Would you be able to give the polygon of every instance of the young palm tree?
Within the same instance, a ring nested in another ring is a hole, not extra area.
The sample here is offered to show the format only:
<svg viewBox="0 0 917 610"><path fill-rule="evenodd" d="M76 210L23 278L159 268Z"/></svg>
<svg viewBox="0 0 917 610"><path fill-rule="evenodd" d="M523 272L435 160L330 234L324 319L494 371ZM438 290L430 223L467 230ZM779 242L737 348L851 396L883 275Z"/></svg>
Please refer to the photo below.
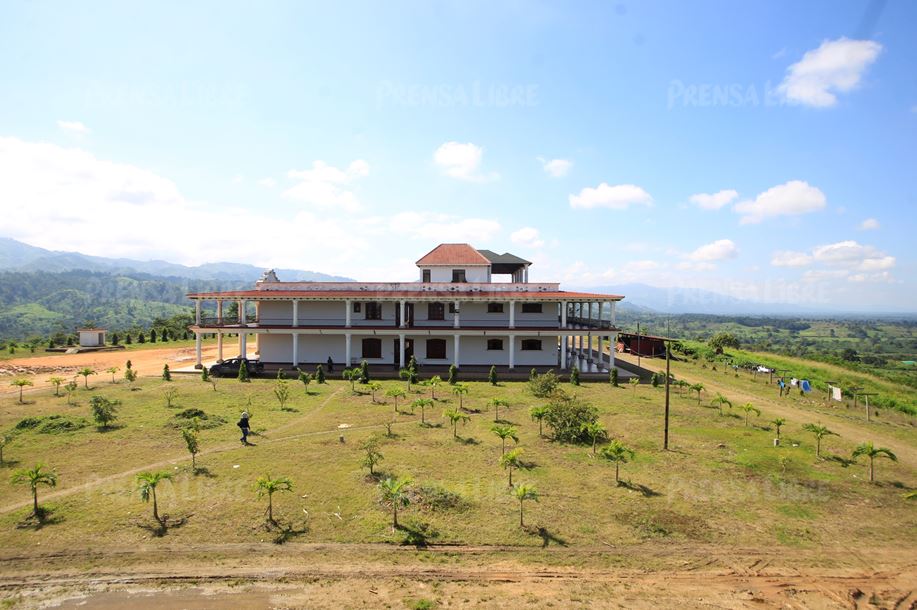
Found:
<svg viewBox="0 0 917 610"><path fill-rule="evenodd" d="M412 413L414 408L420 407L422 416L421 420L421 424L425 424L425 407L433 407L433 400L425 398L420 399L416 399L411 403Z"/></svg>
<svg viewBox="0 0 917 610"><path fill-rule="evenodd" d="M543 437L543 421L547 416L549 411L548 407L544 406L537 406L531 408L529 413L532 420L537 420L539 424L539 437Z"/></svg>
<svg viewBox="0 0 917 610"><path fill-rule="evenodd" d="M409 391L411 390L411 386L413 375L411 371L407 368L403 368L399 370L399 377L406 382L406 390Z"/></svg>
<svg viewBox="0 0 917 610"><path fill-rule="evenodd" d="M518 443L518 435L515 427L507 425L492 425L491 431L499 437L502 443L501 450L501 455L505 454L506 450L505 449L506 440L511 439L516 443Z"/></svg>
<svg viewBox="0 0 917 610"><path fill-rule="evenodd" d="M267 520L269 524L276 525L273 515L272 497L274 493L281 492L291 492L293 488L293 483L291 479L287 477L273 478L269 474L258 477L255 487L256 487L257 495L259 499L266 495L268 497Z"/></svg>
<svg viewBox="0 0 917 610"><path fill-rule="evenodd" d="M711 400L711 405L717 408L721 417L723 414L723 406L733 407L733 404L730 400L720 393L716 393L718 394Z"/></svg>
<svg viewBox="0 0 917 610"><path fill-rule="evenodd" d="M345 368L342 372L342 378L347 381L351 382L351 389L352 393L356 394L355 387L355 383L361 379L361 373L360 369Z"/></svg>
<svg viewBox="0 0 917 610"><path fill-rule="evenodd" d="M85 367L78 371L77 374L84 377L84 387L88 390L88 376L97 374L93 368Z"/></svg>
<svg viewBox="0 0 917 610"><path fill-rule="evenodd" d="M451 409L444 411L443 416L448 418L453 428L453 437L457 439L457 426L459 422L466 422L470 421L470 417L466 415L462 412L456 409Z"/></svg>
<svg viewBox="0 0 917 610"><path fill-rule="evenodd" d="M137 380L137 371L131 368L127 368L124 373L124 377L129 383L131 388L133 387L133 383Z"/></svg>
<svg viewBox="0 0 917 610"><path fill-rule="evenodd" d="M874 460L879 457L885 457L893 461L897 461L897 457L890 449L875 447L872 441L868 441L860 444L855 448L852 454L854 461L861 456L865 456L869 458L869 478L870 482L874 482Z"/></svg>
<svg viewBox="0 0 917 610"><path fill-rule="evenodd" d="M507 452L501 456L500 461L501 466L508 471L509 476L508 483L511 488L512 486L512 475L513 469L521 468L523 464L521 457L524 451L520 448L516 448Z"/></svg>
<svg viewBox="0 0 917 610"><path fill-rule="evenodd" d="M774 425L776 429L776 437L779 441L780 437L780 431L782 426L786 424L786 419L778 417L773 420L770 423Z"/></svg>
<svg viewBox="0 0 917 610"><path fill-rule="evenodd" d="M705 388L702 383L696 383L689 386L689 390L697 392L697 402L700 406L700 397L701 393Z"/></svg>
<svg viewBox="0 0 917 610"><path fill-rule="evenodd" d="M196 455L199 451L199 440L198 433L194 430L190 428L183 428L181 432L187 448L192 457L192 470L196 473Z"/></svg>
<svg viewBox="0 0 917 610"><path fill-rule="evenodd" d="M18 386L19 390L19 403L22 404L23 402L23 391L24 387L34 385L32 381L26 378L18 378L13 380L10 384L12 386Z"/></svg>
<svg viewBox="0 0 917 610"><path fill-rule="evenodd" d="M499 422L499 409L501 406L508 409L509 403L504 399L497 398L493 398L489 401L489 405L493 407L495 412L494 419L495 422Z"/></svg>
<svg viewBox="0 0 917 610"><path fill-rule="evenodd" d="M373 381L368 384L371 394L371 400L374 404L376 401L376 392L380 391L384 387L381 383L377 381Z"/></svg>
<svg viewBox="0 0 917 610"><path fill-rule="evenodd" d="M753 413L757 416L761 416L761 410L755 407L750 403L744 403L740 408L744 411L745 415L745 427L748 427L749 419L749 414Z"/></svg>
<svg viewBox="0 0 917 610"><path fill-rule="evenodd" d="M78 385L75 381L71 380L71 381L67 383L64 387L67 394L67 404L70 405L72 404L72 396L74 392L78 389Z"/></svg>
<svg viewBox="0 0 917 610"><path fill-rule="evenodd" d="M463 409L463 397L469 393L469 388L467 384L461 383L456 383L452 388L452 393L458 397L460 402L459 407L461 409Z"/></svg>
<svg viewBox="0 0 917 610"><path fill-rule="evenodd" d="M389 477L379 483L379 488L381 492L383 503L391 507L393 512L392 530L393 532L399 527L398 520L398 511L399 507L407 507L410 503L410 498L407 492L412 480L406 478L400 479L393 479Z"/></svg>
<svg viewBox="0 0 917 610"><path fill-rule="evenodd" d="M154 520L158 523L162 524L162 520L159 515L156 491L157 486L162 482L167 480L171 481L173 473L166 471L158 472L141 472L136 477L138 491L142 501L149 502L152 498Z"/></svg>
<svg viewBox="0 0 917 610"><path fill-rule="evenodd" d="M431 399L436 400L435 392L437 385L441 384L442 380L440 376L435 375L425 382L425 385L428 385L431 389Z"/></svg>
<svg viewBox="0 0 917 610"><path fill-rule="evenodd" d="M592 452L594 456L596 452L596 445L598 440L606 435L606 428L599 422L588 422L581 425L581 431L591 439L592 443Z"/></svg>
<svg viewBox="0 0 917 610"><path fill-rule="evenodd" d="M601 457L606 460L615 464L615 483L619 483L619 466L633 459L635 452L618 440L614 440L602 448L600 452Z"/></svg>
<svg viewBox="0 0 917 610"><path fill-rule="evenodd" d="M23 469L14 473L11 479L11 484L25 484L29 485L33 499L33 515L37 517L40 513L37 497L37 489L39 485L44 485L51 488L55 487L57 483L57 474L52 470L47 470L45 465L39 463L33 469Z"/></svg>
<svg viewBox="0 0 917 610"><path fill-rule="evenodd" d="M65 382L65 378L55 376L48 379L49 383L55 386L55 398L60 396L59 390L60 392L60 386Z"/></svg>
<svg viewBox="0 0 917 610"><path fill-rule="evenodd" d="M814 434L816 438L817 445L816 446L816 457L820 459L820 445L823 437L831 435L838 435L831 431L825 426L818 424L806 423L808 424L803 425L803 429Z"/></svg>
<svg viewBox="0 0 917 610"><path fill-rule="evenodd" d="M524 502L527 500L531 500L537 502L539 497L537 490L534 486L524 484L520 484L513 487L512 492L515 497L519 500L520 506L520 527L524 527Z"/></svg>
<svg viewBox="0 0 917 610"><path fill-rule="evenodd" d="M391 388L386 391L386 396L392 398L394 402L394 409L395 413L398 413L398 399L406 396L405 390L395 387L396 388Z"/></svg>
<svg viewBox="0 0 917 610"><path fill-rule="evenodd" d="M640 383L640 379L636 377L632 377L629 382L634 391L634 395L636 395L636 391Z"/></svg>
<svg viewBox="0 0 917 610"><path fill-rule="evenodd" d="M116 383L115 379L115 375L120 369L121 368L117 366L113 366L106 369L106 372L110 373L112 377L111 378L111 382L112 384Z"/></svg>

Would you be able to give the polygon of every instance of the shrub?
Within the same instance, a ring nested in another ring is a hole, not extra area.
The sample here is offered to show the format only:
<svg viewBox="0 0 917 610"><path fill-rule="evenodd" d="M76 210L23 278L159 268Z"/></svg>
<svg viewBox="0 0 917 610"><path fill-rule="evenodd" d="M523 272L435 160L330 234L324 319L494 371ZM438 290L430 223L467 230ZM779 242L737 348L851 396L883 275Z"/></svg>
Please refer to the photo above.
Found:
<svg viewBox="0 0 917 610"><path fill-rule="evenodd" d="M359 382L362 384L367 384L371 381L367 361L363 360L360 365Z"/></svg>
<svg viewBox="0 0 917 610"><path fill-rule="evenodd" d="M547 397L554 393L557 388L559 381L553 370L546 373L532 377L528 383L529 391L535 396L541 398Z"/></svg>
<svg viewBox="0 0 917 610"><path fill-rule="evenodd" d="M578 367L574 365L572 368L570 376L570 383L575 386L580 386L580 373Z"/></svg>
<svg viewBox="0 0 917 610"><path fill-rule="evenodd" d="M454 363L449 367L448 374L448 383L451 385L455 385L458 380L458 367L456 367Z"/></svg>
<svg viewBox="0 0 917 610"><path fill-rule="evenodd" d="M162 379L165 381L170 381L172 380L170 370L168 364L165 364L163 368L162 375Z"/></svg>
<svg viewBox="0 0 917 610"><path fill-rule="evenodd" d="M552 430L554 439L561 442L575 443L582 442L592 442L584 427L597 422L598 418L598 409L576 398L559 391L553 394L550 402L547 406L547 413L544 420Z"/></svg>
<svg viewBox="0 0 917 610"><path fill-rule="evenodd" d="M609 374L610 382L613 387L618 387L619 383L619 375L617 367L613 366Z"/></svg>
<svg viewBox="0 0 917 610"><path fill-rule="evenodd" d="M242 360L239 369L237 379L241 382L250 382L250 377L247 368L246 360Z"/></svg>
<svg viewBox="0 0 917 610"><path fill-rule="evenodd" d="M223 425L228 421L224 418L216 415L209 415L202 410L197 408L188 408L176 414L167 425L172 428L181 429L192 427L196 430L199 429L211 429Z"/></svg>
<svg viewBox="0 0 917 610"><path fill-rule="evenodd" d="M489 372L488 376L488 380L493 386L497 385L498 381L496 366L492 365Z"/></svg>
<svg viewBox="0 0 917 610"><path fill-rule="evenodd" d="M316 368L315 379L316 383L321 384L326 384L325 377L325 373L322 365L318 364Z"/></svg>
<svg viewBox="0 0 917 610"><path fill-rule="evenodd" d="M120 404L119 401L114 401L98 395L93 395L90 400L91 410L93 418L99 428L109 428L112 422L117 419L117 405Z"/></svg>

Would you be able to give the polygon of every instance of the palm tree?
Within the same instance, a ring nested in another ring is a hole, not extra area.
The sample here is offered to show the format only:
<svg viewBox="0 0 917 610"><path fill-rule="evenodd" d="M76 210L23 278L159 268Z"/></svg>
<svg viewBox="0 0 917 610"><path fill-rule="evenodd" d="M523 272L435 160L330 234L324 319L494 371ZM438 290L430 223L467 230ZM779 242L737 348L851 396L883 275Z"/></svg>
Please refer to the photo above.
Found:
<svg viewBox="0 0 917 610"><path fill-rule="evenodd" d="M537 406L531 408L529 413L532 420L537 420L539 424L539 437L543 437L543 421L548 414L549 410L547 406Z"/></svg>
<svg viewBox="0 0 917 610"><path fill-rule="evenodd" d="M697 392L697 402L700 406L700 397L701 393L705 388L702 383L696 383L689 386L689 390Z"/></svg>
<svg viewBox="0 0 917 610"><path fill-rule="evenodd" d="M374 404L376 401L375 395L377 391L380 391L383 387L381 383L376 381L369 382L369 387L371 394L371 400Z"/></svg>
<svg viewBox="0 0 917 610"><path fill-rule="evenodd" d="M361 373L360 369L345 368L342 372L342 378L347 381L351 382L351 387L352 393L356 393L355 388L355 383L361 379Z"/></svg>
<svg viewBox="0 0 917 610"><path fill-rule="evenodd" d="M435 375L425 382L425 385L428 385L431 389L431 399L436 401L435 392L436 387L442 382L441 376Z"/></svg>
<svg viewBox="0 0 917 610"><path fill-rule="evenodd" d="M452 393L458 397L460 402L459 407L461 409L463 409L463 397L469 393L469 388L467 384L461 383L456 383L452 388Z"/></svg>
<svg viewBox="0 0 917 610"><path fill-rule="evenodd" d="M407 488L411 485L411 480L407 478L397 479L393 479L389 477L380 482L379 486L382 496L383 503L391 507L393 511L393 515L392 528L393 532L399 527L398 520L398 507L407 507L410 503L410 498L407 492Z"/></svg>
<svg viewBox="0 0 917 610"><path fill-rule="evenodd" d="M142 472L137 475L136 479L141 500L148 503L152 498L153 508L153 516L157 523L163 524L158 512L158 505L156 493L157 486L163 481L172 479L172 473L167 471L162 471L158 472Z"/></svg>
<svg viewBox="0 0 917 610"><path fill-rule="evenodd" d="M73 379L64 386L67 393L67 404L70 405L72 404L72 396L79 386L77 384Z"/></svg>
<svg viewBox="0 0 917 610"><path fill-rule="evenodd" d="M524 527L524 502L527 500L538 501L539 496L536 488L533 486L525 484L520 484L512 488L512 494L519 500L520 506L520 527Z"/></svg>
<svg viewBox="0 0 917 610"><path fill-rule="evenodd" d="M786 424L786 419L778 417L773 420L770 423L774 425L776 429L776 437L779 441L780 437L780 431L782 426Z"/></svg>
<svg viewBox="0 0 917 610"><path fill-rule="evenodd" d="M717 393L716 397L711 400L711 405L717 408L721 417L723 413L723 406L733 407L733 403L721 393Z"/></svg>
<svg viewBox="0 0 917 610"><path fill-rule="evenodd" d="M505 445L507 438L511 439L518 444L518 435L515 427L507 425L494 425L490 430L500 438L502 443L501 454L505 454Z"/></svg>
<svg viewBox="0 0 917 610"><path fill-rule="evenodd" d="M47 470L45 465L39 463L33 469L23 469L16 472L11 479L11 484L25 484L29 485L33 499L33 515L37 517L40 513L37 497L37 489L39 485L44 485L51 488L55 487L57 483L57 474L52 470Z"/></svg>
<svg viewBox="0 0 917 610"><path fill-rule="evenodd" d="M615 482L619 484L619 470L620 464L626 463L634 458L635 452L618 440L612 440L609 444L603 447L600 452L601 457L606 460L615 464Z"/></svg>
<svg viewBox="0 0 917 610"><path fill-rule="evenodd" d="M634 391L634 395L636 395L636 391L638 386L639 386L640 382L639 378L635 377L632 377L629 382L632 387Z"/></svg>
<svg viewBox="0 0 917 610"><path fill-rule="evenodd" d="M422 417L421 420L421 424L425 424L425 407L433 407L433 400L425 398L416 399L411 403L412 413L414 408L419 407L421 408Z"/></svg>
<svg viewBox="0 0 917 610"><path fill-rule="evenodd" d="M749 427L748 426L749 415L754 412L756 416L761 416L761 410L755 407L750 403L744 403L740 408L744 411L745 415L745 427Z"/></svg>
<svg viewBox="0 0 917 610"><path fill-rule="evenodd" d="M885 457L893 461L897 461L896 455L890 450L886 448L881 448L875 447L872 441L868 441L860 444L853 451L852 456L854 460L861 456L867 456L869 459L869 478L870 482L874 482L874 459L878 457Z"/></svg>
<svg viewBox="0 0 917 610"><path fill-rule="evenodd" d="M444 411L443 416L448 418L453 428L453 434L454 438L457 438L457 425L460 421L464 423L470 421L470 417L461 412L456 409L451 409Z"/></svg>
<svg viewBox="0 0 917 610"><path fill-rule="evenodd" d="M605 427L599 422L588 422L581 425L581 431L591 438L592 442L592 452L594 456L596 452L596 445L599 438L603 438L606 433Z"/></svg>
<svg viewBox="0 0 917 610"><path fill-rule="evenodd" d="M386 396L393 398L394 402L394 409L395 413L398 413L398 399L406 396L406 392L403 389L396 387L386 390Z"/></svg>
<svg viewBox="0 0 917 610"><path fill-rule="evenodd" d="M505 399L493 398L489 401L489 405L493 407L495 411L494 421L499 423L499 409L502 405L502 407L508 408L509 404Z"/></svg>
<svg viewBox="0 0 917 610"><path fill-rule="evenodd" d="M22 404L23 402L23 391L24 387L29 386L34 386L33 382L29 379L25 378L18 378L13 380L10 384L12 386L18 386L19 390L19 403Z"/></svg>
<svg viewBox="0 0 917 610"><path fill-rule="evenodd" d="M65 378L55 376L48 379L49 383L55 386L55 397L59 397L61 395L59 394L60 386L65 382Z"/></svg>
<svg viewBox="0 0 917 610"><path fill-rule="evenodd" d="M116 383L115 380L115 375L120 369L121 368L117 366L113 366L106 369L106 372L110 373L112 377L112 381L111 382L112 384Z"/></svg>
<svg viewBox="0 0 917 610"><path fill-rule="evenodd" d="M522 467L523 463L520 456L523 454L523 449L519 448L515 448L503 454L500 459L500 464L504 469L508 470L509 476L508 484L512 488L512 473L514 468L518 469Z"/></svg>
<svg viewBox="0 0 917 610"><path fill-rule="evenodd" d="M820 445L823 437L831 435L838 435L823 425L808 423L803 425L803 429L814 434L817 442L816 451L816 457L820 459Z"/></svg>
<svg viewBox="0 0 917 610"><path fill-rule="evenodd" d="M412 372L408 368L403 368L399 370L399 377L406 382L406 390L410 392L411 384L413 376Z"/></svg>
<svg viewBox="0 0 917 610"><path fill-rule="evenodd" d="M88 376L97 374L93 368L85 367L78 371L77 374L84 377L84 387L88 390Z"/></svg>
<svg viewBox="0 0 917 610"><path fill-rule="evenodd" d="M257 495L259 499L267 495L268 499L267 518L268 523L276 525L276 522L273 517L272 497L275 492L291 492L293 488L293 483L291 479L287 477L273 478L268 474L259 477L256 482L256 486Z"/></svg>

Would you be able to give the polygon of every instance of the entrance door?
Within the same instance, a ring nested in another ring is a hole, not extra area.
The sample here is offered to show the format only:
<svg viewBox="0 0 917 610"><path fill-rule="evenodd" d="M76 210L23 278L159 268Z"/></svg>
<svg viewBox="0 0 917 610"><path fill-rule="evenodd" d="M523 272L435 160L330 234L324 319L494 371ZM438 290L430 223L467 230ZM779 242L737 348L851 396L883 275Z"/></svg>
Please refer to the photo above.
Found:
<svg viewBox="0 0 917 610"><path fill-rule="evenodd" d="M400 354L400 342L398 338L395 338L393 342L394 366L396 369L400 368L401 357ZM413 354L414 344L413 339L405 338L405 353L404 360L406 366Z"/></svg>

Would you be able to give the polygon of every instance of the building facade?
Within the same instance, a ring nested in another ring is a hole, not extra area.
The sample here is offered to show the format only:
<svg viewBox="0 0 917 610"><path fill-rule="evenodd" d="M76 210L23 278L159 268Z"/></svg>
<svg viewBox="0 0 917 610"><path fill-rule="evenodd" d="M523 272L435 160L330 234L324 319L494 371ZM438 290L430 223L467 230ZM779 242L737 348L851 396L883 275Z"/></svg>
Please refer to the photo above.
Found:
<svg viewBox="0 0 917 610"><path fill-rule="evenodd" d="M525 367L556 367L563 370L582 360L597 371L613 366L614 350L604 355L604 347L616 344L615 305L623 296L561 291L558 283L532 283L528 281L529 262L515 256L476 249L467 244L442 244L417 261L419 279L414 282L281 282L272 271L266 272L252 290L188 294L196 307L194 330L197 344L197 366L201 366L201 336L208 333L217 336L217 360L223 360L225 334L238 334L238 346L231 355L250 355L248 334L254 336L256 355L266 364L293 367L328 362L350 366L365 360L370 364L403 367L412 356L422 365ZM215 315L204 316L204 304L215 301ZM494 276L508 276L509 282L493 282Z"/></svg>

